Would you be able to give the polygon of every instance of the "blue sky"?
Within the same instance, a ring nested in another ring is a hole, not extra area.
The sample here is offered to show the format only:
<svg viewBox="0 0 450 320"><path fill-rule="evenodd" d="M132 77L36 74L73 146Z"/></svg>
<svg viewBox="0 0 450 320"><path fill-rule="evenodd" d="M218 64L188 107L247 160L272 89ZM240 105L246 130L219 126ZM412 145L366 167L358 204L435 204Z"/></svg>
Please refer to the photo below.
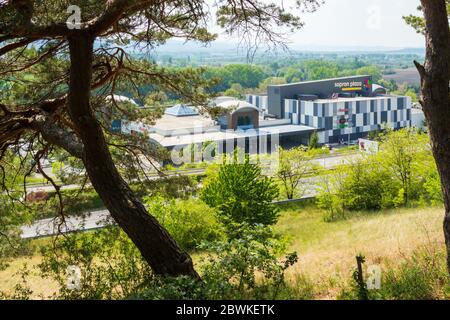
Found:
<svg viewBox="0 0 450 320"><path fill-rule="evenodd" d="M293 49L317 49L350 48L355 49L359 47L370 48L391 48L424 47L424 38L404 23L401 16L417 13L416 9L420 2L419 0L325 0L325 3L317 12L302 14L303 20L306 24L304 28L289 37L291 42L289 46ZM287 9L294 0L280 0ZM230 40L221 35L219 41Z"/></svg>

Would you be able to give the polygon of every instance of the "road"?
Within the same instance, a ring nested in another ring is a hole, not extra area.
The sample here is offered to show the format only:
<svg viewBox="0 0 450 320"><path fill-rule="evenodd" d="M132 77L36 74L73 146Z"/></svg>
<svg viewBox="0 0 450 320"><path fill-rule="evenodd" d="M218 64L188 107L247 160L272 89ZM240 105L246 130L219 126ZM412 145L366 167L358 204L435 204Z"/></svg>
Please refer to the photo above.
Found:
<svg viewBox="0 0 450 320"><path fill-rule="evenodd" d="M80 216L67 216L63 224L59 218L50 218L39 220L30 225L24 226L21 227L21 239L28 239L45 237L77 231L85 231L102 228L115 223L108 210L104 209L105 210L100 210L88 212ZM314 198L316 191L310 190L301 198L306 199ZM290 201L280 201L280 203L285 203Z"/></svg>
<svg viewBox="0 0 450 320"><path fill-rule="evenodd" d="M24 239L36 238L50 236L60 233L68 233L76 231L86 231L101 228L110 225L114 222L108 210L105 209L101 210L91 211L78 216L65 216L65 223L62 224L60 218L50 218L39 220L30 225L20 227L22 232L21 237ZM322 178L318 177L310 177L302 180L302 185L304 188L304 195L299 199L310 199L315 197L317 182ZM285 203L290 201L275 201L275 203Z"/></svg>
<svg viewBox="0 0 450 320"><path fill-rule="evenodd" d="M39 184L31 185L27 186L27 193L46 191L44 192L50 192L55 190L53 186L49 183L47 184ZM205 173L205 169L189 169L187 170L177 170L173 172L165 172L166 176L171 177L169 176L184 175L197 175ZM68 185L64 185L60 186L60 190L75 189L79 189L81 186L77 184L72 184ZM154 173L147 174L149 179L159 179L161 178L158 174ZM87 187L91 186L90 183L87 183L86 186Z"/></svg>
<svg viewBox="0 0 450 320"><path fill-rule="evenodd" d="M108 210L98 210L85 213L83 216L69 216L65 218L65 223L61 223L61 219L57 218L51 218L39 220L28 226L22 226L21 229L22 233L21 238L25 239L42 237L54 235L61 233L67 233L80 230L90 230L104 227L113 223L113 221Z"/></svg>
<svg viewBox="0 0 450 320"><path fill-rule="evenodd" d="M326 169L330 169L339 165L347 163L359 155L359 154L340 155L314 159L313 162L322 166ZM177 170L165 172L166 176L189 175L198 175L206 173L204 168L195 168L193 169L187 169ZM49 192L54 191L54 187L50 184L41 184L39 185L33 185L27 186L27 193L38 192L43 192L41 191ZM61 190L74 189L80 188L80 186L76 184L69 185L65 185L61 186ZM147 175L151 179L158 179L161 177L154 172ZM53 174L51 174L51 168L48 173L44 167L47 174L53 178Z"/></svg>
<svg viewBox="0 0 450 320"><path fill-rule="evenodd" d="M66 216L65 223L61 224L60 218L51 218L39 220L30 225L21 227L22 232L21 237L25 239L43 237L55 235L59 233L68 233L81 230L84 231L101 228L114 223L108 210L103 210L91 211L79 216ZM331 157L313 160L326 168L332 168L340 164L344 164L358 155L353 154L343 156ZM305 187L305 193L302 199L313 198L316 194L316 190L317 182L322 178L318 177L303 178L302 187ZM29 189L37 191L53 190L53 187L51 186L35 187ZM79 185L68 185L61 188L79 188ZM203 173L204 169L195 169L195 174ZM194 170L189 170L190 174L194 174ZM180 174L179 170L177 172L170 175ZM286 201L279 201L282 203Z"/></svg>

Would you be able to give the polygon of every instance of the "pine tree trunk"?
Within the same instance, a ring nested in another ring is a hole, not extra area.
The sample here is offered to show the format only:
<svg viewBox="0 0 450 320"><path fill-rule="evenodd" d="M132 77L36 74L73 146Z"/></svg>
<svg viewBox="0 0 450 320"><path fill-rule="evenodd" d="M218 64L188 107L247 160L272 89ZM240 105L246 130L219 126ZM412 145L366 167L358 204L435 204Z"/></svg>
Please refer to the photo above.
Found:
<svg viewBox="0 0 450 320"><path fill-rule="evenodd" d="M439 172L442 185L445 206L444 231L447 253L447 266L450 274L450 99L449 92L450 70L450 34L446 8L445 0L421 0L426 22L426 59L424 67L415 62L421 76L422 104L428 126L433 152Z"/></svg>
<svg viewBox="0 0 450 320"><path fill-rule="evenodd" d="M92 74L93 44L93 37L80 31L80 33L69 38L71 66L70 71L70 88L68 106L70 116L84 145L83 161L91 182L93 186L117 223L126 233L135 244L154 272L158 274L174 276L185 275L200 279L194 268L190 256L182 250L155 218L151 216L120 175L113 162L101 128L90 107L90 90Z"/></svg>

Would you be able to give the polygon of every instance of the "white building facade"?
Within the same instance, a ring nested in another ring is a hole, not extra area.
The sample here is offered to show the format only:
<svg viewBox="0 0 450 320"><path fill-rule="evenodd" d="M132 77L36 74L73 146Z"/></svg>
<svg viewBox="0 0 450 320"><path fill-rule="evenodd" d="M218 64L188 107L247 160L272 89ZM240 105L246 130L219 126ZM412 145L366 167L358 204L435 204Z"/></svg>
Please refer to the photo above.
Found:
<svg viewBox="0 0 450 320"><path fill-rule="evenodd" d="M411 126L412 114L412 102L410 97L389 95L383 87L373 83L370 75L339 78L269 86L267 95L247 95L247 101L264 111L264 117L289 120L292 125L302 125L314 128L319 133L319 143L339 143L353 141L367 137L368 133L381 130L387 127L398 129ZM301 141L306 139L302 136Z"/></svg>
<svg viewBox="0 0 450 320"><path fill-rule="evenodd" d="M369 132L381 130L386 127L397 129L411 126L411 97L389 96L381 96L379 97L363 97L328 99L320 99L312 101L305 101L290 99L286 99L284 103L284 117L291 120L292 124L300 124L317 128L319 139L321 143L336 143L349 140L353 141L366 136Z"/></svg>

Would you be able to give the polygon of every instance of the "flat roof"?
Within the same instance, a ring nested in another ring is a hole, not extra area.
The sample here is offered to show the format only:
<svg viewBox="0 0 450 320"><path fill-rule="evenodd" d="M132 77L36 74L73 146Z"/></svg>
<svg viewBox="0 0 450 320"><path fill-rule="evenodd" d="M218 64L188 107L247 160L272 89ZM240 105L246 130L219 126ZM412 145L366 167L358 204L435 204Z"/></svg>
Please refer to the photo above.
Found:
<svg viewBox="0 0 450 320"><path fill-rule="evenodd" d="M308 81L298 82L285 84L271 85L268 86L272 87L280 87L297 85L301 84L316 83L332 81L348 80L352 79L368 77L371 77L371 75L354 75L356 76L351 76L334 78L318 80L314 80Z"/></svg>
<svg viewBox="0 0 450 320"><path fill-rule="evenodd" d="M190 134L178 136L171 136L165 137L156 133L149 134L149 137L160 144L164 147L170 147L188 145L194 143L201 143L207 141L224 141L234 139L268 135L277 134L283 134L305 132L315 131L318 128L302 125L280 125L278 126L273 126L265 127L254 130L239 131L229 130L224 130L212 132L207 132L194 134Z"/></svg>
<svg viewBox="0 0 450 320"><path fill-rule="evenodd" d="M359 101L368 100L379 100L388 98L405 97L407 96L384 95L383 96L369 97L351 97L347 98L345 97L341 97L334 99L319 99L308 101L305 100L305 102L318 103L322 103L343 102ZM299 100L297 99L284 99L287 100Z"/></svg>
<svg viewBox="0 0 450 320"><path fill-rule="evenodd" d="M174 115L165 114L159 119L155 123L152 127L156 129L163 130L191 129L194 128L202 128L214 126L214 121L210 118L200 115L192 115L181 117L174 116Z"/></svg>

